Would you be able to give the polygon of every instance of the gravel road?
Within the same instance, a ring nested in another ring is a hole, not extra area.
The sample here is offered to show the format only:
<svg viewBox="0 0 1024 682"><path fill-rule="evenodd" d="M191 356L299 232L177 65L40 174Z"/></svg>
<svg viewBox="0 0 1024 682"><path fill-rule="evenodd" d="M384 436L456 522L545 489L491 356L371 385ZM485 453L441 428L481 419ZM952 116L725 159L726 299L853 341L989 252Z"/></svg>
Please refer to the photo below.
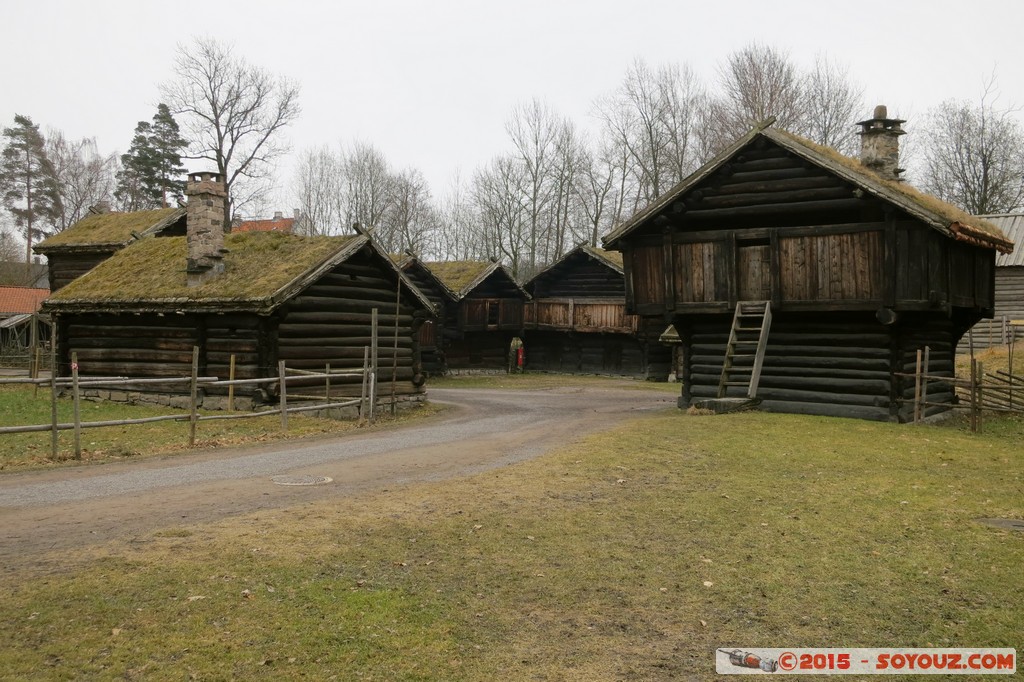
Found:
<svg viewBox="0 0 1024 682"><path fill-rule="evenodd" d="M607 387L578 387L525 391L466 389L430 389L430 400L455 407L433 420L387 430L239 448L204 451L137 461L0 476L0 566L7 572L29 565L45 566L52 552L115 540L131 540L166 527L180 527L249 512L377 490L413 482L463 476L534 457L590 433L608 428L631 416L676 404L672 394L611 385ZM281 486L270 479L282 475L331 477L332 483L314 486Z"/></svg>

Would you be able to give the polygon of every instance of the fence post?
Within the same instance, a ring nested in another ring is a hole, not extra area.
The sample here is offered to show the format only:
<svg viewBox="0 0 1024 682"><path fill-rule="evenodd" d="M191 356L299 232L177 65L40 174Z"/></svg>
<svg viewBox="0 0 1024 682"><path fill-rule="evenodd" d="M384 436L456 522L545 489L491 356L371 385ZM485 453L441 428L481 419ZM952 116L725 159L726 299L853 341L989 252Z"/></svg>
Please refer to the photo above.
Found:
<svg viewBox="0 0 1024 682"><path fill-rule="evenodd" d="M81 459L81 431L80 408L79 371L78 372L77 352L73 352L71 365L72 377L73 411L74 435L74 457L76 460Z"/></svg>
<svg viewBox="0 0 1024 682"><path fill-rule="evenodd" d="M331 385L330 378L330 374L331 368L330 363L326 363L325 368L325 372L326 376L325 381L325 404L330 404L331 400L330 395Z"/></svg>
<svg viewBox="0 0 1024 682"><path fill-rule="evenodd" d="M930 361L930 346L925 346L923 360L923 373L921 385L921 418L923 419L927 416L928 402L928 388Z"/></svg>
<svg viewBox="0 0 1024 682"><path fill-rule="evenodd" d="M288 428L287 397L285 361L279 360L279 392L281 416L281 430L287 432Z"/></svg>
<svg viewBox="0 0 1024 682"><path fill-rule="evenodd" d="M56 321L55 319L51 329L51 366L50 371L51 375L50 379L51 399L51 456L54 461L58 456L58 434L57 397L56 376L57 372L56 353Z"/></svg>
<svg viewBox="0 0 1024 682"><path fill-rule="evenodd" d="M360 401L360 417L366 419L368 414L367 403L368 384L369 374L369 347L364 345L363 370Z"/></svg>
<svg viewBox="0 0 1024 682"><path fill-rule="evenodd" d="M374 416L377 393L378 351L378 309L373 307L371 318L371 371L370 382L369 419L372 424Z"/></svg>
<svg viewBox="0 0 1024 682"><path fill-rule="evenodd" d="M919 422L921 415L921 386L922 380L921 376L922 368L922 352L920 348L916 352L915 387L914 400L913 421L915 424Z"/></svg>
<svg viewBox="0 0 1024 682"><path fill-rule="evenodd" d="M983 415L982 411L983 407L983 385L984 381L983 362L979 360L977 363L977 379L976 383L977 389L977 403L978 407L977 424L977 432L980 433L983 431Z"/></svg>
<svg viewBox="0 0 1024 682"><path fill-rule="evenodd" d="M970 425L970 429L972 433L977 433L976 412L976 403L977 397L976 382L977 360L972 358L970 368L970 383L969 390L970 400L969 411L970 417L969 421Z"/></svg>
<svg viewBox="0 0 1024 682"><path fill-rule="evenodd" d="M229 384L228 393L228 412L234 412L235 407L234 402L234 394L235 388L234 384ZM234 381L235 377L235 371L236 357L234 353L230 354L229 367L229 381Z"/></svg>
<svg viewBox="0 0 1024 682"><path fill-rule="evenodd" d="M36 380L39 378L41 363L41 346L37 344L34 348L34 355L32 379ZM33 383L33 398L37 398L38 394L38 383Z"/></svg>
<svg viewBox="0 0 1024 682"><path fill-rule="evenodd" d="M191 374L190 391L190 414L189 447L194 447L196 438L196 430L198 418L197 408L198 392L198 368L199 350L198 346L193 346Z"/></svg>

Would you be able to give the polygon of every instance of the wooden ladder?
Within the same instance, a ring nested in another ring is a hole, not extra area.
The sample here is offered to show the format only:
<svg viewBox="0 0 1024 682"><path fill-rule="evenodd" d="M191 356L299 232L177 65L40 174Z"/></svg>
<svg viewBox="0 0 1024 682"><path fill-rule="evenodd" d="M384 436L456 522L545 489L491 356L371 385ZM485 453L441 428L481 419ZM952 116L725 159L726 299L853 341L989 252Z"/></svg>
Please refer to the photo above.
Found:
<svg viewBox="0 0 1024 682"><path fill-rule="evenodd" d="M758 386L771 322L771 304L767 301L739 301L736 306L729 338L727 345L717 394L719 398L725 397L730 386L745 387L747 398L755 398Z"/></svg>

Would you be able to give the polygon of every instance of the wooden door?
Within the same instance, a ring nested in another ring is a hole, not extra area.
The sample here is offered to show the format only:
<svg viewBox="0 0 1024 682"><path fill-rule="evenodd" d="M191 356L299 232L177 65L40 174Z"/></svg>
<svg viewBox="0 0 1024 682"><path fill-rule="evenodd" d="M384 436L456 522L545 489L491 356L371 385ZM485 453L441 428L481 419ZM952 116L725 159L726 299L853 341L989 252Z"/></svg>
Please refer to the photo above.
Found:
<svg viewBox="0 0 1024 682"><path fill-rule="evenodd" d="M769 244L760 244L739 244L737 248L737 269L738 299L748 301L771 300L771 261Z"/></svg>

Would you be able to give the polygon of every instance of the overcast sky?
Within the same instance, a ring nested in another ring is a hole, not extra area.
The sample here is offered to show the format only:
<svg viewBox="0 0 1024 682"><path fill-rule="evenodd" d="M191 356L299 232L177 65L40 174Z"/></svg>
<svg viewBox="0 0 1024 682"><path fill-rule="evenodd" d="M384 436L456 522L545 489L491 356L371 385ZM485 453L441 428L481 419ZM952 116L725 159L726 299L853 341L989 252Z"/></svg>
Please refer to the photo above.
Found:
<svg viewBox="0 0 1024 682"><path fill-rule="evenodd" d="M652 66L671 61L689 64L711 84L719 65L730 52L754 40L782 48L800 65L808 66L821 51L848 67L852 78L863 86L867 104L888 103L892 115L913 119L946 98L978 99L984 81L995 71L1002 104L1024 104L1024 3L1019 0L943 0L858 3L827 0L748 2L506 0L502 2L440 0L410 1L221 0L175 3L140 0L5 0L2 9L0 124L10 126L16 113L28 115L43 128L53 127L73 138L95 137L102 152L125 152L137 121L151 119L159 99L157 84L171 77L176 48L202 34L232 45L238 56L300 82L302 114L288 134L294 149L361 140L378 146L396 168L417 167L428 177L435 195L442 195L456 171L468 179L476 167L509 148L503 125L513 105L537 97L584 127L592 126L593 99L614 89L632 60L640 56ZM287 165L280 169L279 186L289 181Z"/></svg>

